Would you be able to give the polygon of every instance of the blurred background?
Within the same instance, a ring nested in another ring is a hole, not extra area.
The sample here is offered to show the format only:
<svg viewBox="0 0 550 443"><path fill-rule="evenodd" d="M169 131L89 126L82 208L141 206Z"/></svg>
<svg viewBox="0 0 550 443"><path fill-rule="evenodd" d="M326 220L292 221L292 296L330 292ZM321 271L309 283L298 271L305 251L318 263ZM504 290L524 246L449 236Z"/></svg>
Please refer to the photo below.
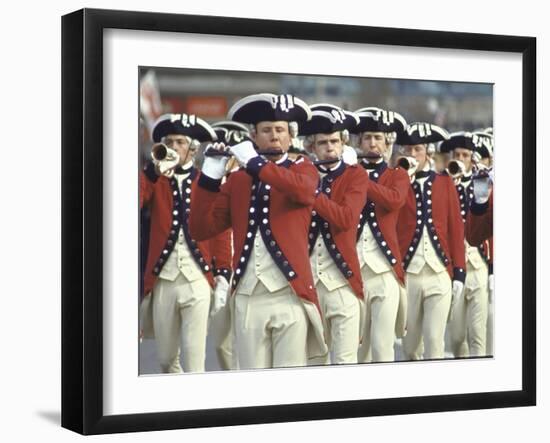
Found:
<svg viewBox="0 0 550 443"><path fill-rule="evenodd" d="M293 94L310 104L327 102L351 111L368 106L374 106L399 112L408 122L423 121L436 124L451 132L484 128L492 126L493 114L493 89L492 84L398 79L338 77L276 74L272 73L141 67L140 72L140 113L142 118L140 148L143 158L149 158L151 143L149 133L156 118L165 113L180 113L195 114L210 123L225 119L228 110L239 99L247 95L265 92L277 94Z"/></svg>

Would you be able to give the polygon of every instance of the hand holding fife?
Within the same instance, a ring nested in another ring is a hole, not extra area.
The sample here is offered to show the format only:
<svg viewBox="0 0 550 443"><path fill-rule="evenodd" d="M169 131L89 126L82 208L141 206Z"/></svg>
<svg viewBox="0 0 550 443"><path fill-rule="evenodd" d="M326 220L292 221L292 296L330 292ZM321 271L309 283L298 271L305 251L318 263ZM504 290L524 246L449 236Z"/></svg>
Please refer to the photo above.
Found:
<svg viewBox="0 0 550 443"><path fill-rule="evenodd" d="M253 142L247 140L236 145L229 147L229 151L234 155L238 162L242 166L246 166L249 160L257 156L258 156L258 152L254 148Z"/></svg>
<svg viewBox="0 0 550 443"><path fill-rule="evenodd" d="M351 165L356 164L358 163L358 159L356 151L351 146L345 145L344 146L342 154L342 160L347 164Z"/></svg>
<svg viewBox="0 0 550 443"><path fill-rule="evenodd" d="M211 178L217 180L221 179L225 174L226 165L229 160L228 156L222 154L227 152L227 148L225 147L224 143L214 143L208 145L205 150L205 156L202 169L202 173ZM211 155L216 153L218 151L221 155ZM207 155L208 152L210 155Z"/></svg>

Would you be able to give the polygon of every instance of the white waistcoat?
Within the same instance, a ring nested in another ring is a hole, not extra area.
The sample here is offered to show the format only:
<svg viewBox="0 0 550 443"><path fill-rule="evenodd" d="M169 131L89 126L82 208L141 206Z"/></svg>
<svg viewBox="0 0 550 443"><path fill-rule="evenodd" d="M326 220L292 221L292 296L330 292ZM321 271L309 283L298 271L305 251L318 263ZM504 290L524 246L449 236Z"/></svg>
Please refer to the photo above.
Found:
<svg viewBox="0 0 550 443"><path fill-rule="evenodd" d="M414 255L407 268L407 272L414 274L419 274L425 264L428 264L435 273L440 272L446 269L436 252L432 244L426 227L424 227L422 235Z"/></svg>
<svg viewBox="0 0 550 443"><path fill-rule="evenodd" d="M426 226L424 226L422 234L414 255L408 266L406 271L413 274L419 274L426 263L430 266L435 273L440 272L446 269L444 265L438 256L433 246ZM425 178L416 181L419 183L422 190L427 179Z"/></svg>
<svg viewBox="0 0 550 443"><path fill-rule="evenodd" d="M324 284L328 291L332 291L348 284L348 282L341 273L326 247L320 235L317 240L310 258L310 262L315 286L320 281Z"/></svg>
<svg viewBox="0 0 550 443"><path fill-rule="evenodd" d="M258 280L262 282L267 289L271 292L275 292L283 288L289 284L287 280L275 263L269 253L264 243L259 230L258 230L255 237L253 250L250 255L245 272L238 285L236 292L242 294L252 294Z"/></svg>
<svg viewBox="0 0 550 443"><path fill-rule="evenodd" d="M474 269L478 269L486 265L485 261L481 255L479 249L476 247L469 245L467 241L465 241L466 259L467 263L470 263Z"/></svg>
<svg viewBox="0 0 550 443"><path fill-rule="evenodd" d="M190 250L185 240L182 228L179 228L178 240L161 271L158 277L167 280L174 281L180 272L190 283L202 277L206 278L201 269L196 263ZM176 177L181 194L183 181L189 177L189 174L177 174Z"/></svg>
<svg viewBox="0 0 550 443"><path fill-rule="evenodd" d="M357 244L357 252L359 260L360 268L366 265L376 274L380 274L392 270L392 267L384 255L375 239L375 238L368 223L365 223L359 240Z"/></svg>

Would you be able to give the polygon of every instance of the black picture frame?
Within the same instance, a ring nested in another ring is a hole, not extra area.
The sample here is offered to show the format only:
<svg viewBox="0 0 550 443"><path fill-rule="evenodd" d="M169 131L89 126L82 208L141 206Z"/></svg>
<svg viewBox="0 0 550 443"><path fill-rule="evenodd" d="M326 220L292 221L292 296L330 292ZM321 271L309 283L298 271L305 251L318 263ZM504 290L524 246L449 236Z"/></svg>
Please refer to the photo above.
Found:
<svg viewBox="0 0 550 443"><path fill-rule="evenodd" d="M95 434L326 419L525 406L536 404L536 114L536 38L525 37L386 28L205 16L85 9L63 16L62 24L62 426L83 434ZM447 48L517 53L522 55L522 163L523 167L522 236L523 245L522 280L522 389L515 391L377 399L216 409L106 416L103 411L103 339L102 335L103 241L103 152L102 148L103 126L103 30L120 29L294 39L435 48Z"/></svg>

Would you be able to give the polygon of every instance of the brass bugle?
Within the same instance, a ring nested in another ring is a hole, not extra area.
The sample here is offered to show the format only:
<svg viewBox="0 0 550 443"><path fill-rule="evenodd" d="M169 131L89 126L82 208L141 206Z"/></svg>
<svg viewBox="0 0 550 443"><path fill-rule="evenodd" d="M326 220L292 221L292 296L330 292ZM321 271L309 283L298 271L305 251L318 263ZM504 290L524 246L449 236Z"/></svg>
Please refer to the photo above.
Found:
<svg viewBox="0 0 550 443"><path fill-rule="evenodd" d="M447 168L447 170L449 174L450 175L454 178L457 178L463 175L465 171L464 170L464 164L461 162L456 160L452 160L448 163Z"/></svg>
<svg viewBox="0 0 550 443"><path fill-rule="evenodd" d="M411 167L411 164L407 157L403 156L405 157L402 157L398 158L396 163L398 167L400 167L408 171Z"/></svg>
<svg viewBox="0 0 550 443"><path fill-rule="evenodd" d="M180 158L177 152L166 145L162 143L157 143L152 146L151 151L151 155L154 162L158 167L159 172L163 175L170 177L174 174L174 169L180 161Z"/></svg>
<svg viewBox="0 0 550 443"><path fill-rule="evenodd" d="M163 143L157 143L152 146L152 156L154 160L159 161L165 160L168 154L168 147Z"/></svg>
<svg viewBox="0 0 550 443"><path fill-rule="evenodd" d="M316 165L323 165L328 164L335 163L341 160L340 156L335 158L332 158L320 160L317 160L313 161L313 164Z"/></svg>

